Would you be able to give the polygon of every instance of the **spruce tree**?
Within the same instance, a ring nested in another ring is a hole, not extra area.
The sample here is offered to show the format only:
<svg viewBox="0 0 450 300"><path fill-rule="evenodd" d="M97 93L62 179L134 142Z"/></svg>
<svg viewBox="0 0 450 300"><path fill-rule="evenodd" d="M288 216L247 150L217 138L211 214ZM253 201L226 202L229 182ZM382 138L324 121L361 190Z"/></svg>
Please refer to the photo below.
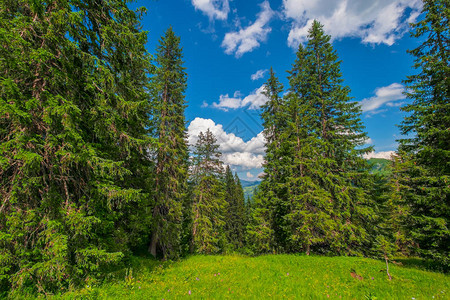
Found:
<svg viewBox="0 0 450 300"><path fill-rule="evenodd" d="M240 249L244 246L245 232L245 203L243 189L237 174L234 177L229 166L227 166L225 173L225 199L227 203L225 230L226 232L228 244L232 250L236 250Z"/></svg>
<svg viewBox="0 0 450 300"><path fill-rule="evenodd" d="M155 180L152 234L149 251L155 258L159 249L163 258L173 258L180 254L180 245L183 204L187 190L188 155L187 137L184 113L186 103L184 94L186 87L187 75L183 66L182 53L180 46L180 38L176 36L170 27L161 39L157 51L156 58L157 68L156 75L153 80L154 88L154 97L152 103L152 122L155 129L155 135L157 139Z"/></svg>
<svg viewBox="0 0 450 300"><path fill-rule="evenodd" d="M280 95L283 91L283 86L279 81L271 67L269 78L266 83L264 89L264 93L268 100L262 107L262 112L261 116L263 121L266 150L264 166L264 177L254 197L254 206L251 211L251 215L249 223L247 227L248 243L252 247L254 252L269 252L273 250L276 244L278 247L284 243L285 239L283 228L283 219L286 209L284 200L287 192L286 185L286 176L285 172L288 162L286 153L285 132L287 117L287 111L285 105L285 101Z"/></svg>
<svg viewBox="0 0 450 300"><path fill-rule="evenodd" d="M223 183L224 172L222 160L220 160L221 154L218 149L217 139L209 129L205 133L200 132L193 154L193 162L191 178L194 188L193 192L192 211L192 233L191 252L208 254L215 253L222 251L226 241L226 237L224 232L225 220L224 220L227 207L227 203L225 199Z"/></svg>
<svg viewBox="0 0 450 300"><path fill-rule="evenodd" d="M230 166L227 165L225 172L224 184L225 188L225 200L227 203L228 208L225 215L226 222L225 223L225 229L227 237L228 244L228 248L233 248L229 250L235 250L237 245L236 244L236 221L237 223L236 214L236 187L233 175L231 171Z"/></svg>
<svg viewBox="0 0 450 300"><path fill-rule="evenodd" d="M148 231L136 222L136 207L141 211L146 207L151 163L146 156L151 141L148 136L148 79L151 69L150 58L145 49L146 33L140 31L139 19L141 12L131 11L123 0L99 1L31 1L0 1L0 232L0 277L2 290L46 292L60 290L70 285L85 284L100 274L103 268L120 260L129 249L128 231Z"/></svg>
<svg viewBox="0 0 450 300"><path fill-rule="evenodd" d="M237 222L236 223L236 237L239 242L238 246L241 248L245 246L246 235L246 231L247 219L246 214L245 197L243 188L240 180L236 172L233 180L235 180L236 196L236 205L235 209Z"/></svg>
<svg viewBox="0 0 450 300"><path fill-rule="evenodd" d="M411 210L411 217L409 221L412 236L418 245L419 252L424 255L438 260L448 267L450 263L450 206L449 202L450 158L450 66L449 62L450 44L449 6L448 0L441 0L435 1L425 0L423 8L424 19L413 25L411 35L416 38L420 38L424 41L415 49L408 52L415 57L414 67L418 70L418 74L410 76L405 81L407 90L406 95L412 102L401 109L408 113L400 127L402 134L409 135L400 141L400 154L404 160L410 160L408 175L411 179L407 188L415 192L409 193L408 200Z"/></svg>
<svg viewBox="0 0 450 300"><path fill-rule="evenodd" d="M404 256L408 256L411 254L412 242L407 225L410 213L410 207L406 201L407 199L406 187L410 179L406 171L409 169L409 161L402 158L398 155L394 155L390 164L387 175L376 175L374 182L372 196L376 203L374 212L376 217L375 222L376 226L369 231L374 242L375 251L378 255L381 254L379 250L380 246L385 249L391 249L391 254L398 254ZM379 243L380 239L384 243Z"/></svg>
<svg viewBox="0 0 450 300"><path fill-rule="evenodd" d="M295 61L289 77L289 93L286 97L287 106L289 113L287 133L289 137L286 143L289 150L288 155L292 161L288 173L288 197L285 201L289 207L284 218L287 224L285 229L288 235L289 251L303 251L309 255L312 247L316 246L321 251L326 251L327 243L330 239L330 234L337 231L338 223L333 216L333 209L331 195L325 191L315 179L319 176L315 173L325 172L325 166L317 159L321 154L322 145L320 145L319 135L320 131L317 130L317 119L319 115L312 96L314 92L313 87L310 83L316 75L310 70L314 68L314 62L311 58L311 54L300 44Z"/></svg>
<svg viewBox="0 0 450 300"><path fill-rule="evenodd" d="M357 103L351 101L349 88L342 85L343 81L340 71L340 61L330 42L330 37L323 32L323 27L319 22L314 21L308 35L308 40L305 47L299 46L297 57L289 76L290 92L286 97L289 114L286 132L287 139L285 143L288 148L287 155L290 161L289 168L285 173L287 177L287 197L283 199L287 212L283 217L287 236L286 251L297 251L341 254L359 254L369 242L365 226L370 223L372 207L363 188L370 180L367 163L361 156L372 149L362 147L366 138L360 118L360 109Z"/></svg>

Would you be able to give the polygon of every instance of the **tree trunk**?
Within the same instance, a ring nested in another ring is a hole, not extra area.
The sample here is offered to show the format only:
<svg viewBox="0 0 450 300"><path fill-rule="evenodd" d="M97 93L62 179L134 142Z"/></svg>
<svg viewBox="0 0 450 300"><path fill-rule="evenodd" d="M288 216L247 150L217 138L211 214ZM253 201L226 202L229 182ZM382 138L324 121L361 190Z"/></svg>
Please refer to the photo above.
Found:
<svg viewBox="0 0 450 300"><path fill-rule="evenodd" d="M385 257L386 265L386 269L389 280L392 280L392 278L389 272L388 258L386 254Z"/></svg>
<svg viewBox="0 0 450 300"><path fill-rule="evenodd" d="M151 242L149 247L148 250L152 256L153 255L156 259L157 251L157 244L158 240L157 233L153 233L151 238Z"/></svg>

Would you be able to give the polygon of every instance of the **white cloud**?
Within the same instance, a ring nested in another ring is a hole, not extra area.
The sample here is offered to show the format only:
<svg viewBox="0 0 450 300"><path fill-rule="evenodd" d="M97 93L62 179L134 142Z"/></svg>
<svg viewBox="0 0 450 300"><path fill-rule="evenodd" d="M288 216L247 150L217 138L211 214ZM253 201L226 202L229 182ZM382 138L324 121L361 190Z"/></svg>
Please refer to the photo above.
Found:
<svg viewBox="0 0 450 300"><path fill-rule="evenodd" d="M274 15L274 13L270 7L269 1L265 0L261 5L261 12L259 13L255 22L247 27L236 32L230 32L225 35L222 45L225 49L225 53L230 54L234 54L237 58L241 57L244 53L250 52L259 47L261 42L265 42L269 33L271 32L271 28L267 25Z"/></svg>
<svg viewBox="0 0 450 300"><path fill-rule="evenodd" d="M363 156L365 159L378 158L388 159L391 160L393 155L395 154L395 151L386 151L384 152L373 152L365 154Z"/></svg>
<svg viewBox="0 0 450 300"><path fill-rule="evenodd" d="M373 97L367 98L360 101L361 108L363 112L369 112L373 114L379 113L385 110L379 109L384 105L391 106L398 106L398 104L392 102L405 99L407 97L403 93L405 88L401 84L397 83L393 83L390 85L385 87L377 88L375 91L375 96Z"/></svg>
<svg viewBox="0 0 450 300"><path fill-rule="evenodd" d="M254 175L249 172L246 173L247 178L252 179L250 178L254 178Z"/></svg>
<svg viewBox="0 0 450 300"><path fill-rule="evenodd" d="M250 109L258 109L268 101L268 98L263 94L264 90L264 85L255 90L250 94L242 99L242 94L238 91L234 93L233 97L231 97L227 94L219 96L219 103L215 102L212 105L212 107L224 110L224 111L228 111L228 109L236 109L246 107Z"/></svg>
<svg viewBox="0 0 450 300"><path fill-rule="evenodd" d="M264 162L265 142L262 132L247 142L244 142L242 138L238 137L233 133L226 133L221 124L216 124L213 120L200 118L196 117L190 124L188 128L189 140L189 145L193 146L197 142L199 133L204 132L209 128L212 133L214 134L217 139L217 143L220 145L219 149L222 153L222 160L227 165L240 167L246 169L260 168Z"/></svg>
<svg viewBox="0 0 450 300"><path fill-rule="evenodd" d="M258 80L264 77L265 75L268 71L269 70L265 69L263 70L259 70L255 73L251 75L251 80L253 81Z"/></svg>
<svg viewBox="0 0 450 300"><path fill-rule="evenodd" d="M252 138L251 140L246 143L245 151L257 154L264 154L265 152L265 143L266 141L262 131L260 133L256 135L258 136Z"/></svg>
<svg viewBox="0 0 450 300"><path fill-rule="evenodd" d="M365 140L365 145L369 145L373 144L373 141L370 137Z"/></svg>
<svg viewBox="0 0 450 300"><path fill-rule="evenodd" d="M335 39L347 37L356 37L361 39L363 43L392 45L398 39L408 30L408 23L415 21L420 13L423 1L417 0L329 0L283 0L283 10L286 18L292 20L292 27L288 37L288 44L292 47L297 47L299 43L303 43L306 39L308 29L314 19L319 20L324 26L324 31Z"/></svg>
<svg viewBox="0 0 450 300"><path fill-rule="evenodd" d="M218 19L219 20L226 20L228 16L229 10L230 12L229 1L227 0L192 0L192 5L196 8L194 9L199 10L209 17L210 20Z"/></svg>
<svg viewBox="0 0 450 300"><path fill-rule="evenodd" d="M227 153L223 154L222 158L224 163L226 164L243 167L245 169L261 168L264 161L264 156L262 155L255 155L251 153L247 152L236 152L234 153Z"/></svg>

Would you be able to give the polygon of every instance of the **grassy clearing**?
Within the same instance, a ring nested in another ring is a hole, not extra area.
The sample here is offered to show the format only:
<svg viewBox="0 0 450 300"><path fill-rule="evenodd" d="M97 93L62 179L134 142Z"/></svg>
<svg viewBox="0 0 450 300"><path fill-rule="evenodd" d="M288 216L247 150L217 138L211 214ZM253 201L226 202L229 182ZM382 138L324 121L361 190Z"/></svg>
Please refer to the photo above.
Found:
<svg viewBox="0 0 450 300"><path fill-rule="evenodd" d="M97 287L86 287L80 290L70 292L58 297L66 299L83 298L118 299L169 299L190 297L195 298L266 298L341 299L450 299L450 276L404 266L389 265L393 280L389 281L386 275L384 262L364 258L344 257L329 257L286 255L269 255L257 257L227 256L193 256L178 262L168 262L162 263L148 259L137 259L134 263L135 267L122 274L122 278Z"/></svg>

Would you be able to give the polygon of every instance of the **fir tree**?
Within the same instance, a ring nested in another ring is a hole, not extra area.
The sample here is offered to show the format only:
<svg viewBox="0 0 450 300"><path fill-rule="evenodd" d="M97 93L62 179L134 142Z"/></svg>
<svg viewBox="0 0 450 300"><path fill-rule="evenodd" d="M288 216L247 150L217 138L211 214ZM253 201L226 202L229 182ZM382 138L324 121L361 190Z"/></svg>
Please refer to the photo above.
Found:
<svg viewBox="0 0 450 300"><path fill-rule="evenodd" d="M245 209L243 189L237 174L234 177L229 166L227 166L225 173L225 198L227 205L225 229L227 237L228 243L235 250L242 248L244 245Z"/></svg>
<svg viewBox="0 0 450 300"><path fill-rule="evenodd" d="M450 150L450 66L449 62L450 44L449 6L448 0L441 0L435 1L425 0L423 8L424 19L413 25L412 36L416 38L424 38L423 44L413 50L409 51L415 58L414 66L420 73L410 76L405 81L407 89L406 96L413 101L401 109L409 114L400 127L402 133L409 136L401 140L399 149L403 159L410 161L408 175L411 179L407 187L415 192L409 193L408 200L411 207L411 217L409 221L412 236L418 245L420 253L438 260L448 267L450 263L450 206L449 202Z"/></svg>
<svg viewBox="0 0 450 300"><path fill-rule="evenodd" d="M224 231L225 221L224 221L227 204L224 198L223 178L224 174L223 165L220 159L221 154L218 150L219 146L215 137L209 129L204 133L200 131L193 155L193 162L191 178L194 188L193 192L192 211L192 235L191 252L202 253L208 254L220 252L225 245L225 236Z"/></svg>
<svg viewBox="0 0 450 300"><path fill-rule="evenodd" d="M188 153L184 112L186 105L184 93L186 86L186 75L182 59L182 50L180 46L180 38L176 36L170 27L160 41L160 45L157 49L156 61L158 68L153 82L155 90L152 104L153 122L157 139L155 181L152 235L149 251L156 258L158 248L164 258L173 258L180 254L180 237L182 221L182 209L187 187Z"/></svg>
<svg viewBox="0 0 450 300"><path fill-rule="evenodd" d="M136 229L136 233L148 230L136 222L136 208L143 212L148 201L145 194L149 192L148 181L151 163L145 155L151 141L148 137L148 77L151 70L150 58L145 49L146 33L140 31L139 12L131 11L122 0L100 1L24 1L2 1L0 5L0 134L0 277L2 289L37 291L44 293L66 288L70 285L83 284L100 273L104 267L119 261L129 249L128 233Z"/></svg>
<svg viewBox="0 0 450 300"><path fill-rule="evenodd" d="M344 86L337 55L330 42L330 37L324 34L322 25L315 20L310 29L306 46L300 45L297 58L289 77L290 92L286 97L286 105L288 109L288 122L285 130L286 160L290 162L284 172L287 192L286 197L281 199L286 209L286 214L282 216L286 235L286 243L285 247L287 251L326 252L337 254L360 254L364 244L369 242L365 225L370 221L371 207L363 188L369 179L367 162L361 156L371 148L361 148L366 138L359 115L361 110L356 103L351 101L349 88Z"/></svg>
<svg viewBox="0 0 450 300"><path fill-rule="evenodd" d="M227 166L225 172L224 185L225 183L225 200L227 203L228 208L225 215L226 222L225 225L225 229L227 237L228 245L236 248L235 230L236 222L235 204L236 202L236 188L234 179L233 175L229 166Z"/></svg>
<svg viewBox="0 0 450 300"><path fill-rule="evenodd" d="M246 213L245 198L244 191L240 180L236 172L233 180L235 180L236 196L236 203L235 207L237 223L236 228L236 236L239 243L239 247L245 247L247 218Z"/></svg>
<svg viewBox="0 0 450 300"><path fill-rule="evenodd" d="M280 95L283 90L283 86L279 81L271 67L269 78L265 84L264 93L268 100L262 107L262 116L264 129L263 133L266 141L266 151L264 167L265 175L258 190L255 194L254 205L249 223L247 228L248 238L248 243L253 246L253 251L260 252L269 252L274 249L275 244L279 246L283 244L285 239L283 229L283 217L285 213L285 204L283 200L286 196L285 170L288 163L285 151L285 133L287 112L284 99Z"/></svg>
<svg viewBox="0 0 450 300"><path fill-rule="evenodd" d="M395 244L394 248L403 256L408 256L412 254L413 242L408 227L411 207L408 203L409 194L411 190L408 191L408 185L411 180L408 171L411 166L411 160L405 159L406 155L404 152L402 155L396 155L392 156L391 169L388 176L379 180L378 189L377 193L381 199L378 205L378 211L376 214L380 219L377 226L380 230L375 234L384 234Z"/></svg>

